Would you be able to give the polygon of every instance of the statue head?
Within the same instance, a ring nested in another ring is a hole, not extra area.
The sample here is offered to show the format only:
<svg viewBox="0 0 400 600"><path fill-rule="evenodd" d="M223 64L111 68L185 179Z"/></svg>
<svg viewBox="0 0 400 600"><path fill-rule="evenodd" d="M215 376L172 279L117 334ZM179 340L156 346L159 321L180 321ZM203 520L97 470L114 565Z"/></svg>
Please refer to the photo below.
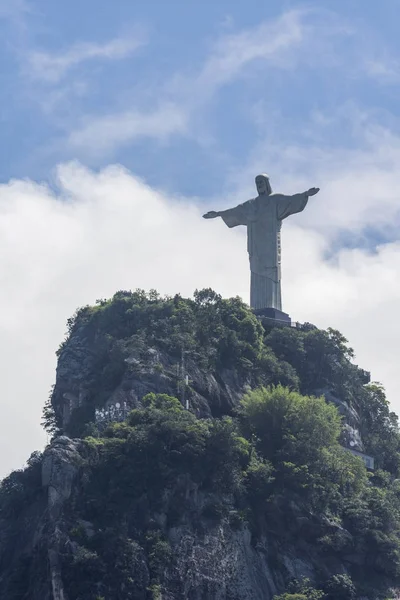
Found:
<svg viewBox="0 0 400 600"><path fill-rule="evenodd" d="M260 174L256 176L255 181L257 189L257 191L260 196L263 195L269 195L272 193L272 189L270 184L268 175L264 174Z"/></svg>

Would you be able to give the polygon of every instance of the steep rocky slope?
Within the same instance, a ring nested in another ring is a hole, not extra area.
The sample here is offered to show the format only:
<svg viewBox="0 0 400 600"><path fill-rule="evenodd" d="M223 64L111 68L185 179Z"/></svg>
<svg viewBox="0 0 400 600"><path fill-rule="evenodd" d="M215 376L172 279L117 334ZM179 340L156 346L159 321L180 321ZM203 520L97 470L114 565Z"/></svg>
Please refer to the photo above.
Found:
<svg viewBox="0 0 400 600"><path fill-rule="evenodd" d="M369 375L354 365L345 339L335 330L321 331L309 324L296 328L265 328L239 299L224 300L207 289L190 300L179 297L161 299L155 292L119 292L112 300L79 310L69 322L68 336L60 348L55 387L45 409L45 422L54 439L42 455L33 454L25 470L11 474L0 489L0 598L42 600L185 599L269 599L285 590L291 580L307 578L331 598L385 598L396 585L400 569L399 436L396 417L390 412L381 387L369 384ZM368 475L362 463L342 448L347 446L375 456L375 473ZM262 386L268 389L259 397L250 391ZM343 417L342 426L338 422L334 405ZM247 405L239 405L243 396L250 398ZM308 397L324 395L321 401Z"/></svg>

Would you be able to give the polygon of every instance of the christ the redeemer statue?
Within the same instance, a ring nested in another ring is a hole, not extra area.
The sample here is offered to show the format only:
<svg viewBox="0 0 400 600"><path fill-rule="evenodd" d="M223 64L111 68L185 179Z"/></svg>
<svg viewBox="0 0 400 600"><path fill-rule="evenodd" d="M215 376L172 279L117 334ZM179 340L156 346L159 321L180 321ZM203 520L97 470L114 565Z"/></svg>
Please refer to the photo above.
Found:
<svg viewBox="0 0 400 600"><path fill-rule="evenodd" d="M282 220L293 214L303 211L310 197L318 193L319 188L312 188L305 192L292 195L272 194L268 175L262 174L255 178L258 196L233 208L222 211L211 211L202 216L207 219L221 217L227 226L231 228L240 225L247 226L248 251L250 260L251 280L250 307L256 310L271 309L282 311L281 290L281 228Z"/></svg>

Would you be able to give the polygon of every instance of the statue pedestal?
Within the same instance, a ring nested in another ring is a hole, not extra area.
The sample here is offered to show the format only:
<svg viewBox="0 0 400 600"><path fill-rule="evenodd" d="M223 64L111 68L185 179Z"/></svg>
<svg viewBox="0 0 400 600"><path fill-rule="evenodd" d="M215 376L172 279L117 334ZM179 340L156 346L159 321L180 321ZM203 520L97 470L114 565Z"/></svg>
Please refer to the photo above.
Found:
<svg viewBox="0 0 400 600"><path fill-rule="evenodd" d="M289 315L277 309L273 308L264 308L262 309L253 309L253 313L259 318L277 322L282 325L286 325L291 326L291 319Z"/></svg>

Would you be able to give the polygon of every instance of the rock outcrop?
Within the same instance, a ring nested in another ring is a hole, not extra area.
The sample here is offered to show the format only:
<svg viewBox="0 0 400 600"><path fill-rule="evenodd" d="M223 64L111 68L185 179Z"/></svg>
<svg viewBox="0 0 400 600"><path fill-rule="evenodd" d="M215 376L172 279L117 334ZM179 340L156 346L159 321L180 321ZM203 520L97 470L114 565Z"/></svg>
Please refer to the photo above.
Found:
<svg viewBox="0 0 400 600"><path fill-rule="evenodd" d="M69 336L60 349L55 384L50 407L57 432L41 457L36 456L25 472L11 475L5 485L4 501L0 508L0 600L71 600L271 600L292 579L328 580L332 575L359 575L368 560L373 571L380 559L369 554L340 519L302 504L301 494L293 494L284 486L265 505L259 522L248 517L252 509L245 505L245 491L239 499L223 489L218 495L189 476L187 467L152 497L151 507L145 492L134 495L142 483L122 470L127 450L121 450L123 426L116 433L104 459L100 413L110 407L125 407L118 414L125 418L131 409L142 407L143 398L152 393L177 397L199 420L231 415L245 393L259 386L281 383L305 394L322 395L338 409L343 418L342 445L362 452L367 450L363 434L365 427L364 373L350 362L343 339L338 332L320 332L311 326L277 334L264 330L252 313L238 300L225 301L208 293L197 304L181 299L143 300L143 296L123 292L111 303L85 309L75 317ZM383 590L393 583L383 565L380 572ZM107 460L115 467L111 484L107 478ZM72 580L81 579L79 591ZM122 499L121 505L112 504L116 498Z"/></svg>
<svg viewBox="0 0 400 600"><path fill-rule="evenodd" d="M71 496L73 485L76 481L79 469L83 462L81 455L79 454L80 442L71 440L65 436L60 436L45 450L42 463L42 485L47 492L47 517L46 521L47 531L47 540L49 571L52 593L52 600L67 600L64 588L60 560L63 545L69 542L65 535L63 517L63 508L65 503Z"/></svg>
<svg viewBox="0 0 400 600"><path fill-rule="evenodd" d="M337 525L330 523L321 524L315 516L306 517L296 505L284 505L275 514L274 525L269 535L255 536L248 526L235 520L237 513L229 496L222 499L226 506L232 505L228 516L218 521L206 514L205 508L222 500L200 491L184 478L176 483L185 497L185 510L177 526L168 526L166 514L170 508L168 495L164 498L160 511L153 514L154 522L168 541L173 559L171 566L165 565L162 570L162 583L159 587L160 595L149 595L150 578L148 568L148 558L141 547L136 546L134 559L128 567L131 578L135 580L135 595L126 597L145 600L159 597L165 600L271 600L284 586L287 579L307 577L313 580L323 572L326 577L333 573L347 573L347 566L332 557L328 564L321 563L319 552L313 548L313 542L321 534L338 529ZM92 523L79 518L79 511L72 507L84 488L86 479L95 466L82 442L62 436L55 439L44 453L41 462L43 494L37 504L26 508L19 518L24 522L34 516L26 536L27 543L19 546L8 569L3 570L0 582L0 597L12 600L15 596L7 596L8 582L17 566L17 574L27 576L25 597L34 600L77 600L67 594L68 576L64 573L66 556L78 560L82 547L71 536L71 517L75 528L79 528L87 540L100 533ZM40 556L41 570L47 572L47 578L35 577L35 555ZM279 542L279 536L299 538L300 542L293 546ZM295 516L289 532L287 526L288 514ZM12 534L8 539L6 534L1 546L12 544ZM18 570L25 560L28 565L26 571Z"/></svg>

